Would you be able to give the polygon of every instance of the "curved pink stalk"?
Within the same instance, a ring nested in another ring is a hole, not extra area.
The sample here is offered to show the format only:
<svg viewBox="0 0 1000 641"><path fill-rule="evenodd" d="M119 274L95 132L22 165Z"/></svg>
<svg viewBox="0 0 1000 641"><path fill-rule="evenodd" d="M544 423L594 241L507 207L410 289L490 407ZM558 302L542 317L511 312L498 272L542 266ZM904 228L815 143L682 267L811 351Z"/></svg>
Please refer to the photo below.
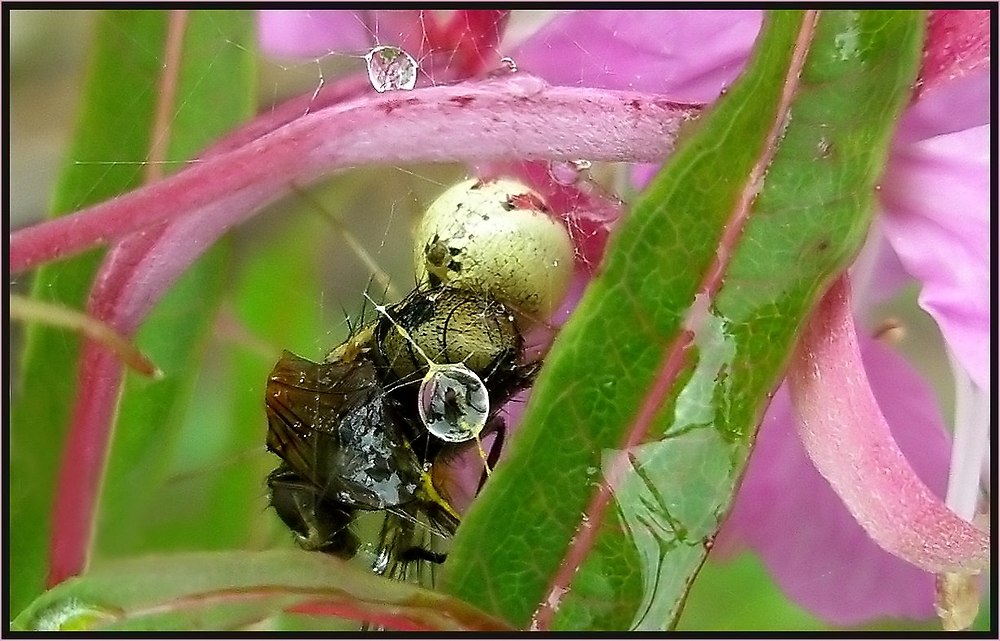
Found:
<svg viewBox="0 0 1000 641"><path fill-rule="evenodd" d="M203 158L236 149L297 119L335 104L344 102L357 97L371 90L371 84L366 75L358 74L340 78L330 84L325 84L313 93L296 96L274 106L267 107L255 118L222 137L199 156Z"/></svg>
<svg viewBox="0 0 1000 641"><path fill-rule="evenodd" d="M950 511L917 476L894 441L865 376L851 313L849 283L843 275L825 296L805 330L787 373L801 441L814 465L841 498L853 516L878 545L893 554L931 573L955 572L974 573L982 570L989 561L989 535Z"/></svg>
<svg viewBox="0 0 1000 641"><path fill-rule="evenodd" d="M92 341L85 341L79 364L77 391L58 481L53 513L48 584L54 585L83 571L91 543L93 523L101 477L123 375L122 362L105 347ZM210 207L205 222L189 215L150 233L138 232L117 243L103 262L88 300L88 312L127 336L131 335L159 299L180 276L225 230L219 223L222 218L217 207Z"/></svg>
<svg viewBox="0 0 1000 641"><path fill-rule="evenodd" d="M72 412L73 422L63 448L63 461L60 466L52 522L49 557L49 571L46 584L51 587L81 572L86 563L92 537L93 513L107 448L108 434L120 393L123 374L122 364L115 354L96 342L88 340L83 343L77 379L77 393Z"/></svg>
<svg viewBox="0 0 1000 641"><path fill-rule="evenodd" d="M79 365L74 409L60 467L53 510L48 585L54 585L81 572L85 567L93 535L93 522L114 414L124 375L122 364L105 345L89 340L84 343ZM127 336L132 335L141 317L122 307L121 300L128 298L130 279L146 277L140 265L167 231L162 228L151 233L140 232L126 237L114 245L103 261L88 300L88 313ZM170 15L163 72L159 80L158 104L153 122L146 181L161 179L162 160L170 140L170 109L174 105L188 15L186 11L173 11ZM147 301L146 312L155 301Z"/></svg>
<svg viewBox="0 0 1000 641"><path fill-rule="evenodd" d="M696 116L699 107L675 103L657 95L605 90L553 87L536 78L517 74L507 79L427 88L401 94L368 95L303 116L236 149L211 156L170 177L89 209L14 232L10 237L10 268L14 272L120 238L135 231L189 215L204 218L206 210L228 200L228 210L218 214L225 229L251 216L256 210L287 192L293 183L309 181L339 168L369 163L398 163L428 161L477 161L508 158L587 159L640 162L660 160L671 150L681 123ZM197 234L190 242L205 242Z"/></svg>

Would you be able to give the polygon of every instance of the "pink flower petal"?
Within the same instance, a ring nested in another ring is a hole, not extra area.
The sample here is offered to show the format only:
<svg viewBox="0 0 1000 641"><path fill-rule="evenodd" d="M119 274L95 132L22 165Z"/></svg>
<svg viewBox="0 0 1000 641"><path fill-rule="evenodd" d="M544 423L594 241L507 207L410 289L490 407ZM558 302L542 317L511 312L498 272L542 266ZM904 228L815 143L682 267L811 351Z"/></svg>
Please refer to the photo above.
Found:
<svg viewBox="0 0 1000 641"><path fill-rule="evenodd" d="M943 134L958 132L990 123L992 111L990 104L990 74L988 70L964 76L936 86L934 90L925 92L919 99L908 107L901 120L893 141L894 149L900 149L910 143L927 139Z"/></svg>
<svg viewBox="0 0 1000 641"><path fill-rule="evenodd" d="M990 312L990 247L989 126L983 126L936 137L895 149L883 185L881 198L885 211L882 221L887 236L906 270L923 284L918 302L936 320L948 344L980 389L990 389L989 344Z"/></svg>
<svg viewBox="0 0 1000 641"><path fill-rule="evenodd" d="M258 35L261 48L265 54L276 57L291 58L316 58L333 52L348 53L363 52L373 45L374 35L366 23L365 12L338 10L266 10L258 12Z"/></svg>
<svg viewBox="0 0 1000 641"><path fill-rule="evenodd" d="M277 57L308 59L331 54L360 54L375 45L391 45L400 47L419 58L424 52L421 48L424 30L420 11L411 11L285 10L267 10L258 12L258 31L261 48L266 54Z"/></svg>
<svg viewBox="0 0 1000 641"><path fill-rule="evenodd" d="M743 542L759 553L781 589L810 612L836 625L856 625L881 617L924 619L934 616L934 576L901 560L877 546L856 521L807 456L794 430L788 386L783 384L775 396L762 423L744 480L732 511L716 541L718 550L726 551ZM897 354L877 340L862 335L858 337L871 386L900 447L918 475L938 497L944 495L948 472L949 443L932 388Z"/></svg>
<svg viewBox="0 0 1000 641"><path fill-rule="evenodd" d="M873 540L883 548L925 570L936 573L951 572L975 573L982 570L989 561L989 536L952 512L922 483L896 445L865 376L850 308L850 290L845 276L840 278L825 296L805 330L790 365L788 379L800 437L810 458Z"/></svg>
<svg viewBox="0 0 1000 641"><path fill-rule="evenodd" d="M506 23L507 11L481 10L460 10L445 19L433 11L394 10L384 11L345 11L341 10L299 11L270 10L258 12L259 39L264 52L275 57L306 59L322 57L331 54L358 56L376 45L391 45L401 48L419 61L421 76L435 84L464 79L486 68L496 66L501 56L496 51L496 45Z"/></svg>
<svg viewBox="0 0 1000 641"><path fill-rule="evenodd" d="M519 68L541 76L555 84L609 88L628 88L667 93L675 100L705 102L715 99L722 88L731 83L743 68L761 23L761 11L576 11L554 18L523 44L512 54Z"/></svg>
<svg viewBox="0 0 1000 641"><path fill-rule="evenodd" d="M850 276L853 288L853 304L856 312L872 309L876 304L883 302L897 295L902 287L912 282L912 278L903 267L895 251L885 237L882 220L879 216L873 221L865 244L850 269ZM866 322L871 319L862 317Z"/></svg>

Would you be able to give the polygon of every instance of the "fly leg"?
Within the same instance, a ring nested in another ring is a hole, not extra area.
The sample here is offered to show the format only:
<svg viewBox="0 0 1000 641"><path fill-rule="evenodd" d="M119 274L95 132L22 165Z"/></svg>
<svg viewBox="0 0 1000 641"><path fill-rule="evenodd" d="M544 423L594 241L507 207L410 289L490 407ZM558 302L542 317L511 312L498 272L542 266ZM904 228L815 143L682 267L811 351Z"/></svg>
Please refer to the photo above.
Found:
<svg viewBox="0 0 1000 641"><path fill-rule="evenodd" d="M494 416L484 428L483 435L493 432L496 434L486 459L486 466L480 478L476 492L477 496L482 489L489 475L489 470L494 469L499 459L504 444L506 432L506 425L504 419L500 416Z"/></svg>

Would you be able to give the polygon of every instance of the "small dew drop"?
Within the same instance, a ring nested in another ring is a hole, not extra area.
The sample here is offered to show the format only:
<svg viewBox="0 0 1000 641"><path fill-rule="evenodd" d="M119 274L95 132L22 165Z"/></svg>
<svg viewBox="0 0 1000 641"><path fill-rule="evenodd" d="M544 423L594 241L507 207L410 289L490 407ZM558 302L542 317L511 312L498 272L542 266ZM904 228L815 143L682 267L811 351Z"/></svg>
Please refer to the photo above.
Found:
<svg viewBox="0 0 1000 641"><path fill-rule="evenodd" d="M576 184L580 179L581 175L592 167L592 161L581 159L570 161L552 161L549 165L549 174L556 183L565 186L570 186Z"/></svg>
<svg viewBox="0 0 1000 641"><path fill-rule="evenodd" d="M817 146L817 154L819 158L829 158L831 154L832 144L825 136L819 139Z"/></svg>
<svg viewBox="0 0 1000 641"><path fill-rule="evenodd" d="M505 56L500 59L500 63L511 73L514 73L518 71L517 65L514 59L508 56Z"/></svg>
<svg viewBox="0 0 1000 641"><path fill-rule="evenodd" d="M410 90L414 88L417 76L418 64L415 59L402 49L392 46L379 46L370 50L365 56L369 79L374 89L380 93L396 90Z"/></svg>

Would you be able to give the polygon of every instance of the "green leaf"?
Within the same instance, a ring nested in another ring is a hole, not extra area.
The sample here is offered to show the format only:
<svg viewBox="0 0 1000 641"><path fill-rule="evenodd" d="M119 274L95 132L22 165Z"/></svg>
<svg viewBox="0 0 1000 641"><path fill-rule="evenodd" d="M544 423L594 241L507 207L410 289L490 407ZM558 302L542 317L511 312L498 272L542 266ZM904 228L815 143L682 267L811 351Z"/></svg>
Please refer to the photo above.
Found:
<svg viewBox="0 0 1000 641"><path fill-rule="evenodd" d="M95 555L115 556L156 549L195 549L235 547L246 543L249 525L259 509L250 491L223 496L217 487L201 489L209 495L205 499L189 494L172 502L183 508L176 513L163 508L170 503L160 500L171 458L165 455L172 450L186 421L199 421L187 412L219 301L226 290L229 250L225 241L199 258L150 314L136 339L166 374L162 380L151 381L129 374L125 384L99 508ZM175 71L177 85L172 106L166 159L189 159L254 112L256 90L253 17L249 12L217 11L195 11L187 13L180 57L161 73ZM246 428L226 420L210 425L199 425L204 441L239 440ZM190 508L202 501L210 505L200 515ZM217 482L227 486L226 478Z"/></svg>
<svg viewBox="0 0 1000 641"><path fill-rule="evenodd" d="M99 15L97 22L78 124L52 204L53 213L64 213L113 196L141 182L140 166L128 163L106 165L108 159L142 159L149 146L149 127L139 126L154 112L155 96L149 89L149 79L159 72L160 60L148 50L132 46L129 32L141 33L149 44L165 39L166 17L158 11ZM75 334L37 324L27 326L18 382L14 385L11 411L10 474L15 482L9 495L12 526L10 544L12 561L10 607L16 613L43 589L50 518L57 468L73 402L79 340ZM100 257L96 252L38 270L33 278L33 296L82 309ZM121 125L136 122L135 128Z"/></svg>
<svg viewBox="0 0 1000 641"><path fill-rule="evenodd" d="M446 590L518 625L572 629L660 629L672 626L736 489L770 392L777 386L804 320L833 277L845 269L863 241L871 219L874 193L896 119L908 99L919 61L923 16L915 12L823 11L813 29L812 13L771 12L746 72L690 135L615 232L600 270L550 353L509 454L465 519L446 567Z"/></svg>
<svg viewBox="0 0 1000 641"><path fill-rule="evenodd" d="M176 69L172 64L165 70L169 13L156 11L110 11L96 14L93 41L77 126L53 200L53 213L64 213L114 196L142 184L148 165L143 164L159 134L154 126L163 75ZM74 334L36 324L27 328L18 381L13 385L11 423L11 477L17 479L10 494L12 567L10 609L17 612L43 589L56 475L75 396L80 338ZM150 456L155 458L162 426L179 418L182 399L196 369L199 344L213 310L224 253L210 252L181 282L138 335L137 342L168 375L157 383L130 380L120 406L116 456L106 480L105 513L115 525L102 530L131 527L135 502L122 495L142 494L143 484L124 467L134 459L139 475ZM252 112L253 56L246 47L252 42L252 16L230 12L192 12L187 18L180 76L170 115L167 159L187 159L213 138ZM94 253L41 268L33 276L33 296L82 309L102 252ZM111 547L114 536L98 537Z"/></svg>
<svg viewBox="0 0 1000 641"><path fill-rule="evenodd" d="M39 598L12 622L13 630L91 630L238 629L254 625L287 609L312 604L311 612L325 614L326 619L313 619L327 627L338 622L329 617L339 614L355 621L369 619L410 629L437 629L496 630L504 627L502 623L456 600L421 589L415 585L384 579L333 557L299 551L253 552L192 553L173 555L154 555L97 565L87 575L68 580Z"/></svg>

